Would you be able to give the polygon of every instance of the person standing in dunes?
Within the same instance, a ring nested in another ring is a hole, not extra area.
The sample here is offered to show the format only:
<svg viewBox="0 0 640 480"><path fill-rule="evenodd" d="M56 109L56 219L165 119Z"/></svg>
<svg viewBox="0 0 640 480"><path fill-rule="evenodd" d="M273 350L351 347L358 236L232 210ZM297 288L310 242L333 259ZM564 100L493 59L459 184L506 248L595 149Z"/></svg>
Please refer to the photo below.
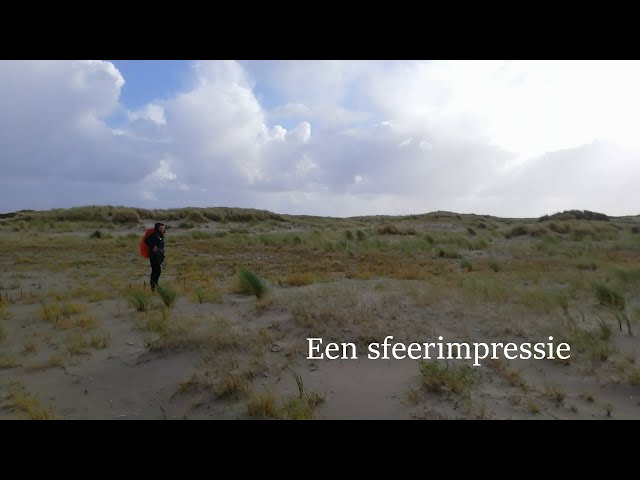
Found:
<svg viewBox="0 0 640 480"><path fill-rule="evenodd" d="M149 258L152 271L151 270L150 281L151 291L154 292L158 284L165 258L164 249L165 225L162 223L155 223L154 232L147 236L144 241L149 248Z"/></svg>

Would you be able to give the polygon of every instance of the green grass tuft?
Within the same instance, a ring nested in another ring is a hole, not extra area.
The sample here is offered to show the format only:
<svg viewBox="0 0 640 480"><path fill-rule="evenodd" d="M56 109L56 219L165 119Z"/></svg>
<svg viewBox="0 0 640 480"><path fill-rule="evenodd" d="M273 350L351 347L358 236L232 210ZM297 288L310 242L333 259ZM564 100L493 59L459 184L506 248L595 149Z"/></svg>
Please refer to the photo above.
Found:
<svg viewBox="0 0 640 480"><path fill-rule="evenodd" d="M266 281L251 271L241 269L238 275L239 281L239 285L238 289L239 293L250 295L254 295L258 298L262 298L268 291Z"/></svg>
<svg viewBox="0 0 640 480"><path fill-rule="evenodd" d="M178 294L176 289L172 285L165 286L157 285L157 291L164 304L170 309L175 303Z"/></svg>
<svg viewBox="0 0 640 480"><path fill-rule="evenodd" d="M601 304L613 307L623 312L625 308L625 299L623 295L612 287L603 283L597 282L593 282L592 287L597 298Z"/></svg>
<svg viewBox="0 0 640 480"><path fill-rule="evenodd" d="M455 365L448 362L444 364L436 361L422 361L420 364L420 371L422 375L422 382L424 387L429 391L438 393L446 391L451 391L455 393L462 393L475 383L477 379L472 368L467 365Z"/></svg>
<svg viewBox="0 0 640 480"><path fill-rule="evenodd" d="M141 290L131 290L127 296L129 301L132 306L134 306L137 311L141 312L146 311L149 309L151 297L145 292Z"/></svg>

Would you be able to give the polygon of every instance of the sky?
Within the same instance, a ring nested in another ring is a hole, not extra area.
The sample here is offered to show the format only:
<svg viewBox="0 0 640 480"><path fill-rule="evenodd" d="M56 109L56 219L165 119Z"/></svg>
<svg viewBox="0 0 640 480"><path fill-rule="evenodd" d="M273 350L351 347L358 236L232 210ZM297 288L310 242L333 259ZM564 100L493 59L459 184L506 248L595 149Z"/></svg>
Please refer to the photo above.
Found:
<svg viewBox="0 0 640 480"><path fill-rule="evenodd" d="M147 208L165 208L227 206L264 209L280 213L333 216L420 214L440 210L511 217L535 217L569 209L584 209L615 215L640 215L640 120L640 61L517 61L295 60L249 61L126 60L52 61L0 61L0 212L92 205L117 205Z"/></svg>

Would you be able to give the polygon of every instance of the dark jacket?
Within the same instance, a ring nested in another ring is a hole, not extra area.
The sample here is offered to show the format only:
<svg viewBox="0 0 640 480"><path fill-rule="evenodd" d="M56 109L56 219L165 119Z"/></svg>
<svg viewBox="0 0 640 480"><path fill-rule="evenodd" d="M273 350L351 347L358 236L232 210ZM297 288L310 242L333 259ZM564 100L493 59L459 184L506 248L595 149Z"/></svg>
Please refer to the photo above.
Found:
<svg viewBox="0 0 640 480"><path fill-rule="evenodd" d="M155 231L148 236L144 241L149 247L150 259L158 259L162 263L164 260L164 241L160 235L159 232ZM155 253L153 250L154 247L159 247Z"/></svg>

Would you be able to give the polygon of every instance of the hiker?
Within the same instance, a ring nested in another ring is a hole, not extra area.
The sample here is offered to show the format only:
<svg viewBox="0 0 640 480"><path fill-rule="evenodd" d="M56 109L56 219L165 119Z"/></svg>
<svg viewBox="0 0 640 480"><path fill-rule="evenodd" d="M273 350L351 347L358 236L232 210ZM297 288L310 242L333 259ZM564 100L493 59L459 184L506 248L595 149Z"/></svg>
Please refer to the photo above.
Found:
<svg viewBox="0 0 640 480"><path fill-rule="evenodd" d="M158 284L158 283L165 257L164 254L164 245L165 225L162 223L155 223L154 231L143 240L149 248L149 257L152 270L151 272L150 281L151 291L154 292Z"/></svg>

